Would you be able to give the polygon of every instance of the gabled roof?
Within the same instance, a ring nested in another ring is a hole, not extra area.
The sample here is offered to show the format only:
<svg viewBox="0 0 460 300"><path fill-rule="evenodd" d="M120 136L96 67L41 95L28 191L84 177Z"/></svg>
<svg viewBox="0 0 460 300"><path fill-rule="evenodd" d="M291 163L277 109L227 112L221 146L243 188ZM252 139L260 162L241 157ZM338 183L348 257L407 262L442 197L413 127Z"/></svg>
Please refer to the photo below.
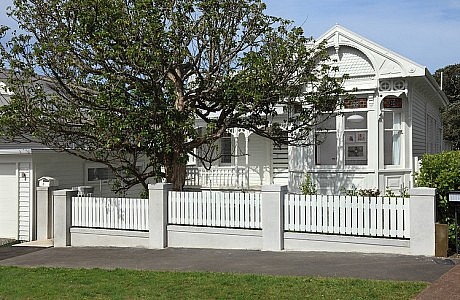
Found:
<svg viewBox="0 0 460 300"><path fill-rule="evenodd" d="M317 43L325 42L330 54L336 54L337 59L344 59L338 62L339 72L342 67L342 73L347 73L351 76L371 75L375 79L414 77L423 80L430 89L434 93L441 106L446 106L448 101L445 95L427 68L384 47L357 34L339 25L335 25L318 39Z"/></svg>
<svg viewBox="0 0 460 300"><path fill-rule="evenodd" d="M363 53L370 61L376 73L379 78L398 77L406 77L425 76L427 72L426 67L421 65L361 36L339 25L335 25L318 39L318 42L326 41L327 48L333 47L338 52L341 47L351 47Z"/></svg>

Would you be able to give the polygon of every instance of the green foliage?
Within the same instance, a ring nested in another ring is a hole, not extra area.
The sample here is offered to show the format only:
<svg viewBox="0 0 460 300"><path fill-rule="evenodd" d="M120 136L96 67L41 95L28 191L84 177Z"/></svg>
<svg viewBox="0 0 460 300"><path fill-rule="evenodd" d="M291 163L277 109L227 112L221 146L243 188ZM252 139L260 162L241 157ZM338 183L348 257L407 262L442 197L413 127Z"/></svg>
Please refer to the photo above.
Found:
<svg viewBox="0 0 460 300"><path fill-rule="evenodd" d="M386 187L385 193L385 197L401 197L406 198L410 197L409 193L409 189L407 187L401 186L400 191L399 189L399 194L396 194L390 187Z"/></svg>
<svg viewBox="0 0 460 300"><path fill-rule="evenodd" d="M348 189L344 187L341 188L340 191L343 195L350 196L361 196L372 197L376 197L380 195L380 193L379 189L358 189L353 183L351 187L351 188Z"/></svg>
<svg viewBox="0 0 460 300"><path fill-rule="evenodd" d="M304 179L300 187L301 190L303 195L316 195L317 193L317 185L313 183L311 176L312 175L307 173L304 175Z"/></svg>
<svg viewBox="0 0 460 300"><path fill-rule="evenodd" d="M460 149L460 129L459 131L460 125L460 100L459 102L451 103L445 108L442 111L443 128L443 132L444 138L452 143L453 149Z"/></svg>
<svg viewBox="0 0 460 300"><path fill-rule="evenodd" d="M452 65L449 65L435 71L434 76L439 85L441 85L441 72L443 78L442 83L443 89L450 103L455 103L460 101L460 64L456 64Z"/></svg>
<svg viewBox="0 0 460 300"><path fill-rule="evenodd" d="M416 176L416 184L420 187L429 187L437 189L436 212L437 210L437 221L445 224L449 224L450 229L450 242L453 243L455 238L453 230L455 222L454 219L454 212L448 201L448 195L450 191L460 190L460 151L451 151L437 154L425 154L422 158L420 171Z"/></svg>
<svg viewBox="0 0 460 300"><path fill-rule="evenodd" d="M388 187L387 187L385 191L385 197L396 197L396 195L392 189Z"/></svg>
<svg viewBox="0 0 460 300"><path fill-rule="evenodd" d="M349 188L341 187L340 192L342 194L348 196L358 196L358 191L357 187L353 184L352 184L351 188Z"/></svg>
<svg viewBox="0 0 460 300"><path fill-rule="evenodd" d="M439 85L441 85L441 72L442 74L442 82L443 90L450 104L442 111L443 127L443 132L444 138L452 143L454 149L460 149L460 127L460 64L455 64L453 65L449 65L438 70L433 74Z"/></svg>
<svg viewBox="0 0 460 300"><path fill-rule="evenodd" d="M320 278L300 276L278 276L243 274L233 274L190 272L162 272L127 270L39 268L0 267L0 299L162 299L302 299L306 298L319 299L410 299L429 285L424 282L413 282L334 278Z"/></svg>
<svg viewBox="0 0 460 300"><path fill-rule="evenodd" d="M328 56L322 43L312 48L312 40L305 37L302 29L285 20L264 14L265 4L259 0L103 0L13 0L14 7L8 14L18 22L21 32L13 32L10 40L0 43L1 64L10 68L8 84L14 94L0 110L0 134L14 140L39 142L59 151L65 151L89 160L106 164L121 181L120 190L140 183L147 189L147 180L164 178L179 190L184 183L188 154L195 155L195 148L212 145L230 128L243 128L277 142L302 145L312 143L310 134L318 114L333 112L344 94L341 78L335 78L327 62ZM302 111L277 119L277 106L301 105ZM209 162L219 158L202 155L198 160ZM195 119L207 129L198 134ZM0 38L9 36L5 27L0 27ZM145 162L142 168L138 168L139 162Z"/></svg>
<svg viewBox="0 0 460 300"><path fill-rule="evenodd" d="M380 195L380 193L379 189L360 189L358 192L359 196L365 196L372 197L376 197Z"/></svg>

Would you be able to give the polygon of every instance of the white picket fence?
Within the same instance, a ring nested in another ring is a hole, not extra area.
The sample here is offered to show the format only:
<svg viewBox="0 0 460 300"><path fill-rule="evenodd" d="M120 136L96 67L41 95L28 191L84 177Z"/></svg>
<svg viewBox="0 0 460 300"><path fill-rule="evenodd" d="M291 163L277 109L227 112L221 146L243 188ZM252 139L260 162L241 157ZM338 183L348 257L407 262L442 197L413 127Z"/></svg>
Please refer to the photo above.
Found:
<svg viewBox="0 0 460 300"><path fill-rule="evenodd" d="M261 193L245 192L200 191L198 192L182 192L170 191L168 195L168 224L204 226L255 229L261 229L261 209L260 205Z"/></svg>
<svg viewBox="0 0 460 300"><path fill-rule="evenodd" d="M365 197L313 195L309 196L290 194L286 194L284 205L284 226L286 231L377 237L410 238L409 198ZM168 224L181 225L219 227L253 229L262 229L261 218L261 193L255 192L238 192L208 191L184 192L168 191ZM148 230L148 199L81 197L72 197L72 226L80 227L135 230Z"/></svg>
<svg viewBox="0 0 460 300"><path fill-rule="evenodd" d="M302 195L288 194L285 209L285 230L289 231L334 234L377 237L410 238L409 202L409 198L368 197L350 196Z"/></svg>
<svg viewBox="0 0 460 300"><path fill-rule="evenodd" d="M148 230L148 199L120 198L79 197L72 197L72 226L79 227L114 229L133 230L137 230L141 231Z"/></svg>

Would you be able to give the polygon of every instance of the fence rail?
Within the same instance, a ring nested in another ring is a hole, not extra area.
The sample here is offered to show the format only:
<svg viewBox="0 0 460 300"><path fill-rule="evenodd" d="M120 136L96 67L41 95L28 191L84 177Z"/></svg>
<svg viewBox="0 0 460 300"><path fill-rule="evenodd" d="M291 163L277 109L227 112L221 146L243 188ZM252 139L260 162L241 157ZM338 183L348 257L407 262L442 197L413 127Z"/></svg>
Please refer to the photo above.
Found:
<svg viewBox="0 0 460 300"><path fill-rule="evenodd" d="M120 198L79 197L72 197L72 226L81 227L101 228L112 229L137 230L143 231L148 229L148 199Z"/></svg>
<svg viewBox="0 0 460 300"><path fill-rule="evenodd" d="M170 191L168 197L168 224L204 226L254 229L261 229L261 220L260 193L227 192L217 191L183 192Z"/></svg>
<svg viewBox="0 0 460 300"><path fill-rule="evenodd" d="M291 231L348 235L382 237L410 238L409 203L409 198L368 197L348 196L300 195L288 194L285 209L285 230Z"/></svg>

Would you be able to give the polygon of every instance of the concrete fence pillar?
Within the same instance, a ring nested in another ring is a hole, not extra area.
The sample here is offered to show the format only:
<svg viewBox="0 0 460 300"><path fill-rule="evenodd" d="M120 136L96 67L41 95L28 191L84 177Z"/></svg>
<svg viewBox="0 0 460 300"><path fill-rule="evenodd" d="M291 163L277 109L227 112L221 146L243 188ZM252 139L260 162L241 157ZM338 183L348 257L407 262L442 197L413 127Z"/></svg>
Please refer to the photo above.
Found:
<svg viewBox="0 0 460 300"><path fill-rule="evenodd" d="M155 184L149 184L149 217L149 249L162 249L167 247L167 226L168 218L167 220L168 212L168 192L172 190L172 184L168 183L159 183Z"/></svg>
<svg viewBox="0 0 460 300"><path fill-rule="evenodd" d="M414 188L409 191L410 197L410 246L412 254L416 255L435 256L435 233L436 211L436 201L435 197L436 193L436 189L432 188Z"/></svg>
<svg viewBox="0 0 460 300"><path fill-rule="evenodd" d="M58 190L53 192L54 212L54 247L65 247L71 245L71 239L70 232L72 213L72 197L77 196L77 190Z"/></svg>
<svg viewBox="0 0 460 300"><path fill-rule="evenodd" d="M262 225L262 250L273 251L279 251L284 249L284 197L287 192L287 186L275 185L266 185L262 187L261 205Z"/></svg>
<svg viewBox="0 0 460 300"><path fill-rule="evenodd" d="M49 239L53 237L53 207L52 194L56 187L36 187L37 196L36 217L37 223L36 228L37 232L36 236L37 240L44 240Z"/></svg>

